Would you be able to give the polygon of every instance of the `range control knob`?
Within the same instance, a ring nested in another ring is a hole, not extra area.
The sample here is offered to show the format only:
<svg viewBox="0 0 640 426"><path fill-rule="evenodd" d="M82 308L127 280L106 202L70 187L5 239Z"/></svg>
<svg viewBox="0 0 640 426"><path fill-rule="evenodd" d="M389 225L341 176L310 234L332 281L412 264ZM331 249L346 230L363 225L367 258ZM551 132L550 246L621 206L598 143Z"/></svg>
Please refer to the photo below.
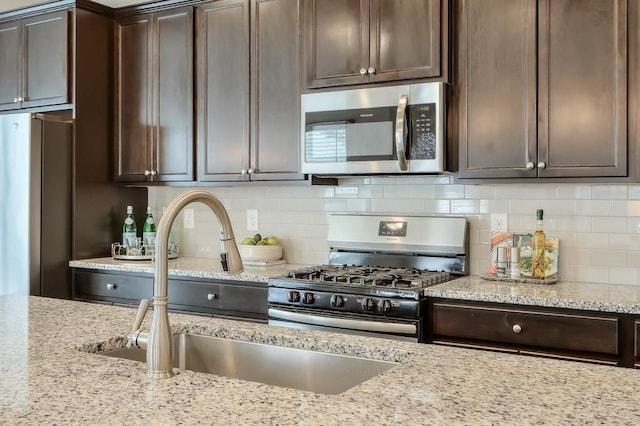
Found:
<svg viewBox="0 0 640 426"><path fill-rule="evenodd" d="M380 308L382 312L389 312L391 309L391 301L387 299L385 299L380 302Z"/></svg>
<svg viewBox="0 0 640 426"><path fill-rule="evenodd" d="M291 302L299 302L300 300L300 293L297 291L290 291L288 294L288 301Z"/></svg>
<svg viewBox="0 0 640 426"><path fill-rule="evenodd" d="M368 311L372 311L375 309L376 305L374 299L370 298L363 298L362 300L362 304L363 310Z"/></svg>
<svg viewBox="0 0 640 426"><path fill-rule="evenodd" d="M313 304L315 299L314 294L309 292L305 292L303 296L302 302L305 304Z"/></svg>
<svg viewBox="0 0 640 426"><path fill-rule="evenodd" d="M340 295L332 295L330 301L331 308L332 307L340 307L344 306L344 298Z"/></svg>

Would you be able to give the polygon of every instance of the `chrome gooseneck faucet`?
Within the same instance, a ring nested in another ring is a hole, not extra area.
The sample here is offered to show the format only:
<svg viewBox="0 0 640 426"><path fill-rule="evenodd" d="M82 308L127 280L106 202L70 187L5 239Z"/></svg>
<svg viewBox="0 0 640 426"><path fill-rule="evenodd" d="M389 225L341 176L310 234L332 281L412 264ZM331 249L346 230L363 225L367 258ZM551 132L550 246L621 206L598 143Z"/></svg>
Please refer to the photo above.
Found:
<svg viewBox="0 0 640 426"><path fill-rule="evenodd" d="M244 270L242 261L235 241L231 223L226 210L218 198L208 192L195 190L187 192L175 198L168 206L158 225L155 249L155 268L152 324L148 333L140 328L150 302L144 298L141 302L127 346L136 346L147 350L147 378L151 380L166 378L173 376L172 330L169 323L167 307L168 303L168 246L169 232L174 221L179 212L187 205L193 202L200 202L210 207L216 216L222 227L220 238L221 245L220 258L223 270L232 274L237 274Z"/></svg>

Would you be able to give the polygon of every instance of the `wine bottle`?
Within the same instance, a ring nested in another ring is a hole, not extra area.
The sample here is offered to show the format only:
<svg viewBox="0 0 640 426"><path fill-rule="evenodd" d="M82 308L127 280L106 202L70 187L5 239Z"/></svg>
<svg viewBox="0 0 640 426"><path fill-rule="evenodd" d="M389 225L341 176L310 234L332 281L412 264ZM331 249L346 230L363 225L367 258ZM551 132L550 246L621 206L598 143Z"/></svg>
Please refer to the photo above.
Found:
<svg viewBox="0 0 640 426"><path fill-rule="evenodd" d="M543 209L538 209L536 213L537 221L536 230L532 236L532 278L537 279L544 279L546 274L546 258L545 247L546 237L543 228Z"/></svg>
<svg viewBox="0 0 640 426"><path fill-rule="evenodd" d="M142 236L144 245L155 246L156 234L156 224L152 213L152 209L149 205L147 208L146 217L143 226L143 232Z"/></svg>
<svg viewBox="0 0 640 426"><path fill-rule="evenodd" d="M122 229L122 245L126 247L136 247L137 229L135 219L133 215L133 206L127 206L126 211L127 216L126 217Z"/></svg>

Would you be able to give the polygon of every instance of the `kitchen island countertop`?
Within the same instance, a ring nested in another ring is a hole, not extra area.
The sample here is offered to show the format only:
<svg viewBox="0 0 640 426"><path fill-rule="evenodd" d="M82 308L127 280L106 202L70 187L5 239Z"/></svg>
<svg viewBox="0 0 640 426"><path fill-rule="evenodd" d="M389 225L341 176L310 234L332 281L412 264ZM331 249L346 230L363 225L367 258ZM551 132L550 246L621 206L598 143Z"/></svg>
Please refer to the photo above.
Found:
<svg viewBox="0 0 640 426"><path fill-rule="evenodd" d="M146 382L144 363L86 353L112 349L123 345L136 311L129 308L26 296L0 296L0 333L3 343L0 347L0 424L243 424L278 425L399 424L403 425L508 424L640 424L640 394L636 391L640 376L638 370L457 348L277 327L219 319L169 314L174 332L183 331L396 361L401 364L339 395L324 395L182 370L172 378L154 382Z"/></svg>

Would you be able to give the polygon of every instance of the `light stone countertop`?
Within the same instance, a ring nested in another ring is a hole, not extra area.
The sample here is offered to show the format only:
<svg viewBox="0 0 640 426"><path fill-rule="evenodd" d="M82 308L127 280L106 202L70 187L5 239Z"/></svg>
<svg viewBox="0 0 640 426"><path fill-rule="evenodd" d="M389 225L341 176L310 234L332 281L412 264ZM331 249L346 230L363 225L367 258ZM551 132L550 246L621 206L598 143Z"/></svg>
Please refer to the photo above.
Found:
<svg viewBox="0 0 640 426"><path fill-rule="evenodd" d="M574 282L561 280L554 284L535 284L493 281L489 281L477 276L469 276L455 279L451 281L425 289L425 296L452 299L504 303L560 308L619 313L640 314L640 286L630 285Z"/></svg>
<svg viewBox="0 0 640 426"><path fill-rule="evenodd" d="M620 313L640 314L640 286L628 285L577 282L561 280L554 284L532 284L496 281L488 281L479 276L466 276L425 289L424 294L429 297L550 307ZM260 282L268 282L269 278L283 275L289 270L307 266L300 264L284 264L265 267L245 266L245 271L238 275L231 275L221 270L220 264L216 259L194 258L180 258L169 261L169 276ZM69 261L71 267L109 271L154 273L154 265L149 261L120 261L108 257Z"/></svg>
<svg viewBox="0 0 640 426"><path fill-rule="evenodd" d="M264 266L249 266L245 265L244 272L234 275L223 271L219 259L200 258L181 257L168 261L168 276L180 277L259 282L267 282L269 278L284 275L287 270L299 268L307 265L285 263L280 265ZM69 262L69 267L119 272L148 273L153 274L156 266L150 261L129 261L115 260L110 257L99 258L73 260Z"/></svg>
<svg viewBox="0 0 640 426"><path fill-rule="evenodd" d="M0 296L0 424L204 424L227 425L458 425L597 424L640 425L639 370L390 340L284 328L219 319L169 314L174 332L184 331L401 362L398 366L338 395L324 395L183 370L174 377L156 382L145 381L145 363L84 353L123 346L135 314L135 309L61 300L22 296Z"/></svg>

